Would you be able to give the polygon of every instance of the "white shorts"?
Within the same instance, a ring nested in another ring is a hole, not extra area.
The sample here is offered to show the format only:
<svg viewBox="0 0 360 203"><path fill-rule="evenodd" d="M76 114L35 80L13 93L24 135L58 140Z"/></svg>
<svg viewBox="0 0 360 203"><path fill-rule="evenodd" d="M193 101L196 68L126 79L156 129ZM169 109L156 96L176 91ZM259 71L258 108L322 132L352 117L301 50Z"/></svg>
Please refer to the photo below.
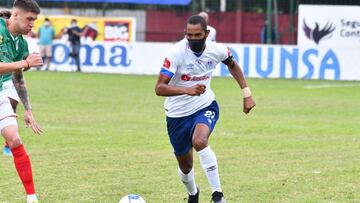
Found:
<svg viewBox="0 0 360 203"><path fill-rule="evenodd" d="M7 117L1 120L0 121L0 132L6 127L12 125L16 125L17 127L17 121L16 117L12 116L11 117Z"/></svg>
<svg viewBox="0 0 360 203"><path fill-rule="evenodd" d="M3 83L3 90L2 90L3 92L6 96L19 102L19 100L20 100L14 85L12 80L9 80Z"/></svg>
<svg viewBox="0 0 360 203"><path fill-rule="evenodd" d="M16 115L13 110L9 99L4 93L2 90L0 93L0 131L5 127L11 125L17 125Z"/></svg>

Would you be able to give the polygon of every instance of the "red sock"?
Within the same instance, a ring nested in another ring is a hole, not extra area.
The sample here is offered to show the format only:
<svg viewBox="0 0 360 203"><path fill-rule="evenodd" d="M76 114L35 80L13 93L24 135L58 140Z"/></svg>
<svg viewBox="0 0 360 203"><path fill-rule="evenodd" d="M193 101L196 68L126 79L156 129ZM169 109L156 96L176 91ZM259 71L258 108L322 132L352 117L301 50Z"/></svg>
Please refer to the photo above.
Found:
<svg viewBox="0 0 360 203"><path fill-rule="evenodd" d="M17 147L12 149L11 149L13 156L16 169L21 180L24 186L27 195L35 194L34 184L33 180L32 173L31 163L28 155L23 145L22 144Z"/></svg>

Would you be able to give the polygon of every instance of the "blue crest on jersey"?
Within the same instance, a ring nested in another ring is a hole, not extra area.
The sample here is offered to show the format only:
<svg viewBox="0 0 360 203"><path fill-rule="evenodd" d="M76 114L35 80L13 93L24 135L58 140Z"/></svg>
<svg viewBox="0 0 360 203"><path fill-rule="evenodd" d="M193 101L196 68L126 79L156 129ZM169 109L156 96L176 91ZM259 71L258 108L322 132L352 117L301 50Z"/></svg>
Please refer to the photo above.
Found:
<svg viewBox="0 0 360 203"><path fill-rule="evenodd" d="M210 68L212 68L214 66L214 62L210 60L210 61L207 62L207 66Z"/></svg>

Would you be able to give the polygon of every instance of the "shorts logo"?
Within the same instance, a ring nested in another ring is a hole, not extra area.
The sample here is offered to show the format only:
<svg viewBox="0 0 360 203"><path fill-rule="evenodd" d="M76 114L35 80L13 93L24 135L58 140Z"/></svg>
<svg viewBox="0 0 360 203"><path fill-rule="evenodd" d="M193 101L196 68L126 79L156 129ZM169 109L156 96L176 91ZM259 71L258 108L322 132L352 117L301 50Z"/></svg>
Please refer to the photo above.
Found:
<svg viewBox="0 0 360 203"><path fill-rule="evenodd" d="M211 125L212 123L212 119L216 118L215 117L215 112L213 111L207 110L204 114L205 118L206 116L208 121Z"/></svg>
<svg viewBox="0 0 360 203"><path fill-rule="evenodd" d="M166 57L163 65L164 67L169 69L171 64L169 60L168 60Z"/></svg>

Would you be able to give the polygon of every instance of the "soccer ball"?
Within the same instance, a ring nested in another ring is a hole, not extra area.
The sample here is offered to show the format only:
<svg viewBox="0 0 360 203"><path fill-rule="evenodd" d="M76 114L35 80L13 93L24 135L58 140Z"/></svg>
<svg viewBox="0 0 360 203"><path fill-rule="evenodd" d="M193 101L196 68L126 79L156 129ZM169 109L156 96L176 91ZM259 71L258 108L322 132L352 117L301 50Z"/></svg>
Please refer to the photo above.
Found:
<svg viewBox="0 0 360 203"><path fill-rule="evenodd" d="M146 203L144 199L140 196L135 194L130 194L125 196L118 202L121 203Z"/></svg>

